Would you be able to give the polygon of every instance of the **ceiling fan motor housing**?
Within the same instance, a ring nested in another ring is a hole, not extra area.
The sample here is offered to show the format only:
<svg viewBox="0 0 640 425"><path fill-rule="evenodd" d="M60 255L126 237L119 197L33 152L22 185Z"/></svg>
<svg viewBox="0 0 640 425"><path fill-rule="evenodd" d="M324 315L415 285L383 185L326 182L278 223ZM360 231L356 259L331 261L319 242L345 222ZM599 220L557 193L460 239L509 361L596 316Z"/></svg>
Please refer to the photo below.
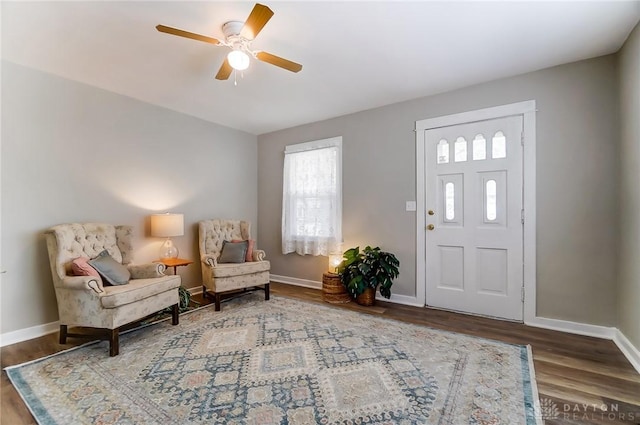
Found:
<svg viewBox="0 0 640 425"><path fill-rule="evenodd" d="M226 38L229 39L230 37L239 36L240 33L244 25L244 22L238 21L230 21L223 24L222 29L222 30Z"/></svg>

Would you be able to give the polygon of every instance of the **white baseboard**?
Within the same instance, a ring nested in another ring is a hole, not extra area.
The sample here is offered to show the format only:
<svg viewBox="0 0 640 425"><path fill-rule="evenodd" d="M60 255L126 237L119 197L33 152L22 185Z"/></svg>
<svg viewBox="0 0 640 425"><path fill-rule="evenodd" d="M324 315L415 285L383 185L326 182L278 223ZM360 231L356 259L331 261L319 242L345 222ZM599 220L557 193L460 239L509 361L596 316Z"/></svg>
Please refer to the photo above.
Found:
<svg viewBox="0 0 640 425"><path fill-rule="evenodd" d="M525 325L575 334L605 339L613 340L617 329L614 327L608 327L556 319L553 319L541 317L536 317L531 320L525 320Z"/></svg>
<svg viewBox="0 0 640 425"><path fill-rule="evenodd" d="M618 329L616 329L615 334L613 340L618 347L639 374L640 374L640 350L634 346L622 332Z"/></svg>
<svg viewBox="0 0 640 425"><path fill-rule="evenodd" d="M188 292L190 292L191 295L195 295L200 294L203 292L203 286L201 285L199 285L195 287L187 288Z"/></svg>
<svg viewBox="0 0 640 425"><path fill-rule="evenodd" d="M322 289L322 282L277 275L270 274L270 280L276 282L315 289ZM392 294L390 299L382 298L378 292L375 299L382 301L413 306L423 307L424 303L419 302L416 297L394 294Z"/></svg>
<svg viewBox="0 0 640 425"><path fill-rule="evenodd" d="M40 325L38 325L31 327L1 334L0 335L0 347L8 346L13 344L32 339L56 332L59 330L59 322L58 321Z"/></svg>
<svg viewBox="0 0 640 425"><path fill-rule="evenodd" d="M383 297L378 293L376 296L376 300L385 302L389 302L406 305L417 307L423 307L426 305L422 302L418 301L417 297L408 296L404 295L396 294L391 294L391 298L387 299Z"/></svg>
<svg viewBox="0 0 640 425"><path fill-rule="evenodd" d="M559 331L562 332L587 336L603 339L612 340L631 364L640 375L640 350L634 346L618 328L614 327L608 327L597 325L540 317L535 317L533 320L525 321L525 325Z"/></svg>
<svg viewBox="0 0 640 425"><path fill-rule="evenodd" d="M322 289L322 282L304 279L295 278L291 277L272 274L270 274L270 280L274 282L284 283L287 284L304 287L315 289Z"/></svg>

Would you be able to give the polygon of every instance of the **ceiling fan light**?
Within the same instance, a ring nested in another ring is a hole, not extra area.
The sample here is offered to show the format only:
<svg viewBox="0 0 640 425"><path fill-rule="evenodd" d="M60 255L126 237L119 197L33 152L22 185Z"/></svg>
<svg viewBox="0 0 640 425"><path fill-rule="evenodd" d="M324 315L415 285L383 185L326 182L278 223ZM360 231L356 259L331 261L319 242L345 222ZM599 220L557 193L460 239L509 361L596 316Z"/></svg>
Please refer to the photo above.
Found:
<svg viewBox="0 0 640 425"><path fill-rule="evenodd" d="M227 59L232 68L240 71L244 70L248 68L250 62L250 58L246 53L240 50L233 50L228 54Z"/></svg>

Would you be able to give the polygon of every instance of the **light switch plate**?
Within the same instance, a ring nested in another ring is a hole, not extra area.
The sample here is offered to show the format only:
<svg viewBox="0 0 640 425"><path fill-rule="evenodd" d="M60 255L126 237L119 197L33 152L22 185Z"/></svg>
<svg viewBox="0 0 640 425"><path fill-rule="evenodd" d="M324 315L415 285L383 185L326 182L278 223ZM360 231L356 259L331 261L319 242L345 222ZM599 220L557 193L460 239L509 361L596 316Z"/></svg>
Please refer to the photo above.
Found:
<svg viewBox="0 0 640 425"><path fill-rule="evenodd" d="M406 211L416 211L416 201L406 201Z"/></svg>

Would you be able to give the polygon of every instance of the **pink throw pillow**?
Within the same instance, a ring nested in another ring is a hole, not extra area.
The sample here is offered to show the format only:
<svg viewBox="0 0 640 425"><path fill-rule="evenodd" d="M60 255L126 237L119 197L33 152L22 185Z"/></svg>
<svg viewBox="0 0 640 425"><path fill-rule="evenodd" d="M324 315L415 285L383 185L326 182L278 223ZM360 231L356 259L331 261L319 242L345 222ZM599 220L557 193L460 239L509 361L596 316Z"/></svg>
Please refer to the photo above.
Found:
<svg viewBox="0 0 640 425"><path fill-rule="evenodd" d="M247 245L247 251L245 261L248 262L252 262L253 260L253 254L255 242L255 240L247 240L248 244ZM238 239L230 241L233 243L242 242L244 241L242 240L236 240Z"/></svg>
<svg viewBox="0 0 640 425"><path fill-rule="evenodd" d="M78 257L72 261L71 266L72 271L75 276L88 276L99 277L97 270L88 264L89 258L87 257Z"/></svg>

